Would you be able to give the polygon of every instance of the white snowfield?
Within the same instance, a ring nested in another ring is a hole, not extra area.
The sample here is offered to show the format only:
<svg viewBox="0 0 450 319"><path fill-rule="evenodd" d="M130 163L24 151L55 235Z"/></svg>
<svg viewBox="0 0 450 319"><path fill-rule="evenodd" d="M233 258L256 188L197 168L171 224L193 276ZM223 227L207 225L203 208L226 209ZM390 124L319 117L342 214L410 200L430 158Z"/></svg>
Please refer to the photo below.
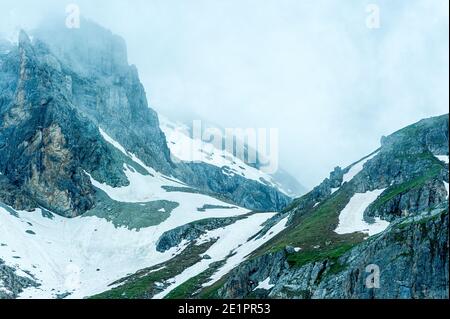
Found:
<svg viewBox="0 0 450 319"><path fill-rule="evenodd" d="M142 228L138 231L122 227L117 228L109 221L96 217L87 217L65 218L55 214L51 218L43 216L40 208L32 212L16 211L17 217L10 213L6 208L0 207L0 257L7 265L15 268L17 275L33 278L41 285L36 288L26 288L19 298L55 298L64 293L72 293L66 298L81 298L99 293L110 289L109 284L141 269L167 261L183 250L188 243L184 241L179 245L163 253L156 252L156 243L163 232L194 221L206 218L236 216L249 213L249 210L238 207L234 209L218 208L200 212L196 209L206 204L224 206L230 205L205 195L180 192L167 192L161 186L186 186L176 181L168 178L147 167L132 154L126 152L123 147L101 131L106 140L154 175L141 175L125 165L124 170L130 182L130 186L115 188L98 182L91 177L93 185L105 191L110 198L123 202L144 202L162 199L176 202L180 205L172 211L169 218L158 225ZM215 260L222 260L231 250L247 254L251 251L250 247L256 247L262 244L264 240L255 241L239 246L262 228L261 224L274 215L270 213L257 213L224 228L208 233L208 235L221 238L206 252ZM1 281L0 289L5 289ZM266 235L266 241L271 237Z"/></svg>
<svg viewBox="0 0 450 319"><path fill-rule="evenodd" d="M180 161L184 161L189 162L193 161L202 162L222 168L224 174L229 176L240 175L248 179L254 180L262 184L266 184L276 188L287 195L289 193L283 189L280 184L275 181L271 175L266 173L251 166L246 163L226 150L217 149L213 144L201 140L192 138L186 134L190 130L185 124L172 122L163 116L159 115L161 129L164 133L167 140L167 146L169 147L172 157Z"/></svg>
<svg viewBox="0 0 450 319"><path fill-rule="evenodd" d="M444 186L446 190L447 194L447 200L449 197L449 183L448 183L444 181L443 184L444 182Z"/></svg>
<svg viewBox="0 0 450 319"><path fill-rule="evenodd" d="M370 224L363 219L363 214L365 210L385 189L380 190L376 190L364 193L358 193L354 195L344 209L340 213L338 226L335 231L336 233L341 234L353 233L358 231L366 233L370 236L378 233L388 228L389 222L382 220L379 218L375 218L375 222ZM343 178L343 182L348 182L362 170L365 163L379 153L377 152L353 165ZM449 155L435 155L435 157L444 163L449 164ZM443 181L447 194L447 200L449 196L449 185L447 182ZM332 192L336 190L333 188Z"/></svg>
<svg viewBox="0 0 450 319"><path fill-rule="evenodd" d="M374 157L379 153L377 152L375 152L375 153L363 159L351 166L349 170L343 177L343 183L346 182L348 182L356 176L362 170L365 163Z"/></svg>
<svg viewBox="0 0 450 319"><path fill-rule="evenodd" d="M246 259L250 253L272 238L286 227L287 217L281 220L268 231L265 235L260 238L255 238L248 240L250 236L243 230L248 229L254 229L255 234L263 228L262 223L267 219L260 216L255 216L252 220L248 219L239 221L225 229L217 229L209 232L200 238L198 243L206 241L212 238L220 238L204 253L212 258L210 259L204 259L192 266L186 269L180 274L168 281L173 283L153 298L158 299L163 298L174 289L182 284L187 280L195 276L208 269L209 265L214 262L226 259L225 264L216 271L203 286L209 286L216 282L226 274ZM232 256L227 258L230 254L234 254Z"/></svg>
<svg viewBox="0 0 450 319"><path fill-rule="evenodd" d="M70 219L54 215L53 219L42 217L40 209L33 212L17 212L19 217L12 216L5 208L0 208L0 245L0 256L8 265L20 270L31 273L42 286L35 288L28 288L19 297L24 298L56 298L58 294L72 292L71 298L80 298L107 290L107 285L114 281L140 269L169 259L181 246L164 253L158 253L154 248L159 232L154 226L139 231L131 231L125 228L115 228L113 224L97 217L79 217ZM25 232L31 230L34 234Z"/></svg>
<svg viewBox="0 0 450 319"><path fill-rule="evenodd" d="M254 290L258 289L262 289L269 290L274 287L274 284L270 284L270 276L263 281L258 283L258 286L254 288Z"/></svg>
<svg viewBox="0 0 450 319"><path fill-rule="evenodd" d="M155 248L159 237L167 227L162 224L142 229L140 231L130 230L124 227L117 228L111 223L98 217L79 217L70 219L55 215L52 219L42 216L39 209L33 212L17 212L19 217L12 216L5 208L0 209L0 257L9 266L16 268L16 274L32 278L27 273L31 274L41 286L37 288L26 288L19 298L56 298L58 294L70 292L69 298L81 298L99 293L110 289L109 284L141 269L155 265L170 259L186 247L186 242L163 253L157 252ZM274 214L259 213L251 216L220 230L222 238L209 249L222 250L222 254L217 253L218 258L223 259L228 252L237 249L239 245L258 231L262 223ZM174 218L183 215L183 211L174 212ZM232 240L238 234L242 242ZM207 217L203 214L198 219ZM214 251L208 251L209 255Z"/></svg>
<svg viewBox="0 0 450 319"><path fill-rule="evenodd" d="M363 218L363 214L365 210L384 190L384 189L369 191L365 193L355 193L349 202L339 215L339 223L335 231L338 234L346 234L356 232L361 232L366 233L370 236L382 232L389 226L389 222L376 218L374 223L367 223Z"/></svg>

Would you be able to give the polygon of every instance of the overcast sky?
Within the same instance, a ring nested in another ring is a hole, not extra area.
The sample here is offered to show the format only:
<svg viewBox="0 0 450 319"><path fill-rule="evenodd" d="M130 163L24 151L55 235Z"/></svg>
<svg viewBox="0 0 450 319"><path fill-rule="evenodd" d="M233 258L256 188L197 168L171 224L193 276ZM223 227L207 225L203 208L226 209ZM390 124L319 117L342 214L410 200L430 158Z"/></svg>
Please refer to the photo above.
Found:
<svg viewBox="0 0 450 319"><path fill-rule="evenodd" d="M335 165L348 165L378 147L380 137L422 118L446 113L449 101L449 86L448 0L361 1L241 0L140 0L71 1L79 6L82 14L124 37L128 45L129 62L137 66L152 107L167 116L209 120L225 127L273 127L279 129L281 165L307 186L313 186L322 180ZM30 29L51 12L63 12L69 2L52 0L37 1L2 0L0 6L0 31L8 34L20 27ZM368 4L377 4L380 13L379 28L367 28Z"/></svg>

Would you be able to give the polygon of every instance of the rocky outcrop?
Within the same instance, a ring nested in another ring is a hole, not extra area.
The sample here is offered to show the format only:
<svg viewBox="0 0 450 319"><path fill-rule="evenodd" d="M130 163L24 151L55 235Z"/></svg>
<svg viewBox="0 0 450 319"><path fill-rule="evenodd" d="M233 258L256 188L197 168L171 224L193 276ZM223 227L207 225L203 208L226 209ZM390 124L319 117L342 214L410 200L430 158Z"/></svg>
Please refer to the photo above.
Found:
<svg viewBox="0 0 450 319"><path fill-rule="evenodd" d="M32 211L36 206L37 208L37 203L27 194L19 188L11 184L8 178L4 175L0 175L0 203L3 203L11 207L15 207L17 210L21 210Z"/></svg>
<svg viewBox="0 0 450 319"><path fill-rule="evenodd" d="M103 128L107 133L140 159L147 165L167 175L171 175L203 192L216 193L237 204L255 210L279 210L292 200L276 189L258 182L237 176L226 176L221 168L204 163L172 163L164 134L160 130L157 114L148 105L145 91L139 80L136 66L128 66L125 44L123 40L89 21L82 21L83 27L78 30L64 29L60 30L54 27L44 28L36 32L36 36L48 43L55 55L74 71L69 74L74 104L97 125ZM114 56L109 55L110 48L115 48ZM91 40L95 35L95 41Z"/></svg>
<svg viewBox="0 0 450 319"><path fill-rule="evenodd" d="M237 204L255 210L279 210L292 200L276 189L258 182L237 176L231 177L224 174L221 168L203 163L172 163L164 134L160 130L157 114L148 105L145 91L139 79L136 67L128 65L126 49L123 39L87 20L82 20L83 28L75 29L59 28L49 25L36 31L35 35L47 43L58 59L69 68L68 72L69 84L71 88L73 102L82 113L103 129L129 151L137 156L148 166L167 175L172 176L203 192L216 193ZM113 55L109 52L114 48Z"/></svg>
<svg viewBox="0 0 450 319"><path fill-rule="evenodd" d="M368 220L373 217L380 217L388 221L393 221L400 217L418 213L428 209L429 207L433 207L445 201L447 197L447 192L441 178L434 178L432 179L423 181L423 183L418 183L412 187L407 184L411 183L401 184L396 188L391 189L384 193L378 200L371 204L365 212L365 216Z"/></svg>
<svg viewBox="0 0 450 319"><path fill-rule="evenodd" d="M70 217L83 213L93 206L93 189L86 171L99 180L115 186L127 185L128 181L122 169L123 161L118 151L110 147L102 138L97 127L91 122L80 114L72 103L65 82L66 77L59 67L49 68L48 63L50 54L45 45L39 42L32 45L26 34L22 32L19 41L19 45L16 52L11 52L2 66L3 76L15 80L13 84L0 81L4 89L0 127L0 170L8 179L9 183L31 197L36 203L59 214Z"/></svg>
<svg viewBox="0 0 450 319"><path fill-rule="evenodd" d="M408 126L386 137L382 137L381 141L382 147L386 152L390 152L408 154L419 154L425 151L429 151L434 154L439 155L448 155L449 131L449 120L448 113L440 116L424 119L418 122Z"/></svg>

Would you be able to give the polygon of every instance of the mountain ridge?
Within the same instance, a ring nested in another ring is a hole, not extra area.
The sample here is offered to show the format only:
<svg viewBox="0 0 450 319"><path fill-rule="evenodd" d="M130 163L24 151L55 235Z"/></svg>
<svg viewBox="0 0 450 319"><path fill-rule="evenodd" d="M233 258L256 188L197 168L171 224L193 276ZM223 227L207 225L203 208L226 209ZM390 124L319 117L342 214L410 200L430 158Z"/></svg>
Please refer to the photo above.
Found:
<svg viewBox="0 0 450 319"><path fill-rule="evenodd" d="M317 187L292 201L277 180L238 158L182 135L172 135L149 106L136 67L128 65L125 42L94 23L84 21L85 29L36 29L32 38L20 31L18 45L0 43L0 298L401 298L448 298L448 168L449 114L422 120L381 138L381 147L345 168L337 167ZM177 147L191 144L208 153L200 162L193 162L176 152ZM378 288L367 287L367 279L377 268L381 271ZM93 31L95 39L87 39Z"/></svg>

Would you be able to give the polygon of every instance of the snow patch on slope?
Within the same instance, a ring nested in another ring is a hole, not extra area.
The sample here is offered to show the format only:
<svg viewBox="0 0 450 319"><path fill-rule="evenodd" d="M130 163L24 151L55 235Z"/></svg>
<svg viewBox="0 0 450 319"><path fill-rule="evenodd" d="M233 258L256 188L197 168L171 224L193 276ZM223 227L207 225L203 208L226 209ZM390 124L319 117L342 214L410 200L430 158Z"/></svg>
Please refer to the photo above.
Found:
<svg viewBox="0 0 450 319"><path fill-rule="evenodd" d="M260 238L255 238L251 240L246 242L233 251L234 255L227 259L226 264L217 271L204 286L208 286L213 284L243 261L255 250L286 228L288 220L287 216L272 227L265 235Z"/></svg>
<svg viewBox="0 0 450 319"><path fill-rule="evenodd" d="M43 217L40 208L33 212L17 211L18 217L11 215L9 211L0 207L0 242L7 245L0 247L0 255L7 265L31 273L42 286L27 289L21 294L20 298L55 298L59 294L68 292L72 293L71 298L80 298L104 291L111 282L143 268L168 260L182 247L176 247L164 253L157 252L154 246L162 231L156 226L143 229L139 231L131 230L124 227L117 228L111 223L103 219L95 217L79 217L70 219L55 215L51 218ZM34 234L26 232L30 229Z"/></svg>
<svg viewBox="0 0 450 319"><path fill-rule="evenodd" d="M449 164L449 156L447 155L435 155L435 157L441 161L446 162L444 163Z"/></svg>
<svg viewBox="0 0 450 319"><path fill-rule="evenodd" d="M166 177L146 166L105 133L101 131L104 139L151 173L153 175L143 175L132 170L124 164L124 171L130 183L128 186L115 188L97 181L91 177L92 184L101 189L112 199L123 202L146 202L161 199L179 203L166 220L159 224L138 230L131 230L125 227L116 228L114 224L96 216L67 218L56 215L46 218L40 208L32 212L17 211L0 207L0 243L6 244L0 246L0 255L7 265L14 267L18 272L25 271L33 275L41 286L36 288L27 288L19 297L24 298L55 298L62 294L70 293L69 298L81 298L99 293L109 289L109 284L141 269L165 262L181 252L187 245L186 241L163 253L156 251L157 240L164 232L185 224L202 219L235 216L249 213L249 210L239 207L235 209L217 208L197 211L206 204L226 208L228 204L206 195L179 191L167 192L162 186L186 187L182 183ZM224 233L220 235L228 234L228 240L222 241L223 249L234 250L236 243L231 239L240 232L246 239L256 233L259 228L253 226L261 224L274 214L255 214L243 220L246 224L230 225L231 229L221 229ZM14 211L18 218L9 212Z"/></svg>
<svg viewBox="0 0 450 319"><path fill-rule="evenodd" d="M127 151L124 149L122 145L121 145L107 134L107 133L100 128L99 127L99 131L102 136L105 140L106 141L111 144L116 148L122 152L124 154L128 156L129 155Z"/></svg>
<svg viewBox="0 0 450 319"><path fill-rule="evenodd" d="M142 175L134 171L124 168L125 173L129 181L129 185L124 187L113 187L97 181L91 177L91 181L94 186L102 190L112 199L121 202L129 202L140 203L158 200L166 200L179 203L179 206L173 210L169 218L158 226L167 230L204 218L225 217L236 216L248 213L250 211L243 208L237 207L237 209L228 209L229 204L203 194L192 193L188 193L180 191L166 191L162 186L183 187L184 185L167 179L160 175L150 176L152 175ZM208 210L207 208L205 213L197 210L205 205L210 205L218 208Z"/></svg>
<svg viewBox="0 0 450 319"><path fill-rule="evenodd" d="M264 280L258 283L258 286L254 288L254 290L259 289L269 290L276 285L272 284L270 284L270 277L269 277Z"/></svg>
<svg viewBox="0 0 450 319"><path fill-rule="evenodd" d="M334 230L338 234L346 234L356 232L362 232L366 233L370 236L381 232L387 228L390 223L379 218L375 218L375 222L370 224L364 220L364 212L369 205L385 190L383 189L379 190L369 191L365 193L355 193L349 202L339 215L339 222L338 227Z"/></svg>
<svg viewBox="0 0 450 319"><path fill-rule="evenodd" d="M186 194L181 194L187 197L179 198L180 206L173 210L169 218L159 225L143 228L138 231L123 227L117 228L111 223L98 217L78 217L70 219L55 215L51 219L43 216L39 209L33 212L17 212L19 218L12 215L5 208L0 208L0 242L7 245L0 247L0 255L7 265L29 272L34 276L41 285L37 288L28 288L21 294L20 298L56 298L58 294L70 292L69 298L81 298L102 292L109 289L108 284L144 268L167 261L186 247L187 241L163 253L156 251L157 240L166 231L193 221L213 217L223 217L249 213L244 209L226 210L215 209L200 213L195 208L202 202L195 195L191 198ZM254 224L260 224L274 215L261 213L247 218L237 225L233 224L222 230L228 239L220 239L222 250L232 250L238 245L232 240L238 233L248 238L259 230ZM26 230L32 230L32 234Z"/></svg>
<svg viewBox="0 0 450 319"><path fill-rule="evenodd" d="M350 168L346 174L344 174L343 179L343 183L346 182L348 182L354 178L363 168L364 164L378 154L378 152L375 153L369 156L354 164Z"/></svg>
<svg viewBox="0 0 450 319"><path fill-rule="evenodd" d="M224 174L231 177L235 175L239 175L245 178L256 181L262 184L271 186L288 195L289 191L283 190L280 184L276 182L272 176L246 163L226 150L217 149L212 143L208 143L201 140L191 138L185 132L189 132L189 128L184 124L171 122L163 116L159 115L161 129L165 135L167 140L167 144L173 157L177 158L178 160L190 162L202 162L222 168Z"/></svg>
<svg viewBox="0 0 450 319"><path fill-rule="evenodd" d="M444 182L444 186L446 190L447 194L447 200L449 197L449 183L448 183L444 181L443 184Z"/></svg>
<svg viewBox="0 0 450 319"><path fill-rule="evenodd" d="M154 170L154 169L147 166L134 154L125 150L125 148L111 137L104 131L100 128L99 127L99 131L102 136L105 140L106 141L116 148L121 152L128 157L133 161L138 164L143 168L149 173L154 175L155 174L161 175Z"/></svg>
<svg viewBox="0 0 450 319"><path fill-rule="evenodd" d="M205 253L211 257L211 259L204 259L196 264L186 269L180 274L176 276L172 279L172 284L160 293L152 297L155 299L163 298L171 291L189 279L208 269L209 265L214 262L226 259L225 264L215 272L203 286L210 286L246 259L249 254L279 233L285 228L288 218L284 218L275 225L261 238L255 238L248 240L252 235L250 234L255 234L263 228L263 222L268 219L258 215L254 215L243 220L239 221L224 229L218 229L210 231L200 238L200 242L219 237L218 241L209 248ZM263 214L271 217L275 214Z"/></svg>

